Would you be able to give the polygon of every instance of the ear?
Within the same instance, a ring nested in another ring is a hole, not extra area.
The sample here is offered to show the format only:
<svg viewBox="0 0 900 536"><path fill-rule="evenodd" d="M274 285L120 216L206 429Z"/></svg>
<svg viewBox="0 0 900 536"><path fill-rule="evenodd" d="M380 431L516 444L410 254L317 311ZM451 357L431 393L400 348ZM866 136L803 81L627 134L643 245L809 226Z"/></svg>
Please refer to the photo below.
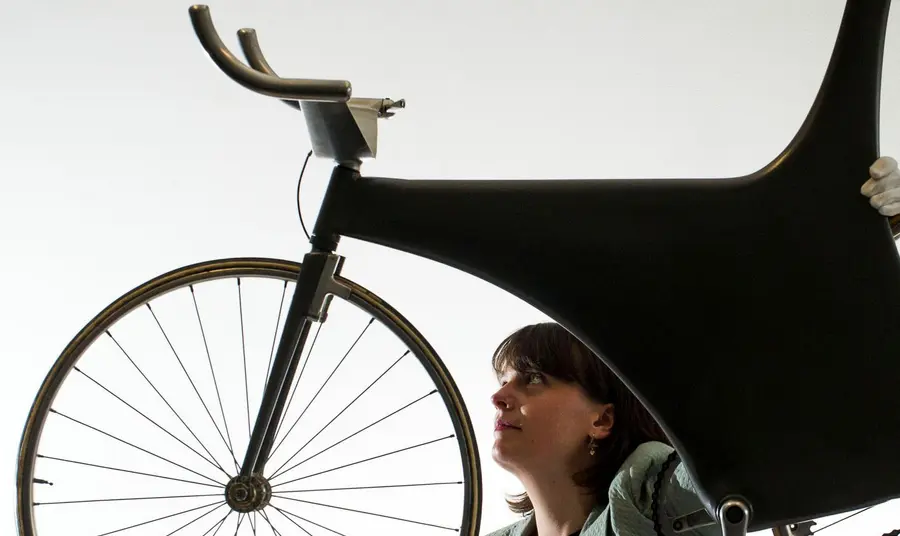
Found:
<svg viewBox="0 0 900 536"><path fill-rule="evenodd" d="M610 435L614 425L615 417L614 406L611 404L599 404L597 408L591 430L591 435L599 440L606 438Z"/></svg>

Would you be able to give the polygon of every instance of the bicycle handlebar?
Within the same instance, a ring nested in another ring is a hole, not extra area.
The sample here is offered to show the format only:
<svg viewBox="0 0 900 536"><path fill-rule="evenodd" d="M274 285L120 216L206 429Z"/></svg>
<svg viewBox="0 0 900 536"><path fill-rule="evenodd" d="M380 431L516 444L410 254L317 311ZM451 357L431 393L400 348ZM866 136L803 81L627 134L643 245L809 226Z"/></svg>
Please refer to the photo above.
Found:
<svg viewBox="0 0 900 536"><path fill-rule="evenodd" d="M245 65L232 54L224 44L218 34L212 21L208 5L195 5L188 8L194 30L203 47L219 69L236 82L250 90L265 95L282 99L333 102L345 102L350 99L352 88L349 81L339 80L293 79L283 78L255 70ZM261 64L267 64L258 47L248 55L248 59L261 60ZM249 52L245 46L245 54Z"/></svg>
<svg viewBox="0 0 900 536"><path fill-rule="evenodd" d="M246 28L238 30L238 36L241 47L245 57L252 68L257 71L271 76L278 77L277 73L273 69L268 62L262 52L254 29ZM296 109L300 109L299 101L294 100L282 99L282 102Z"/></svg>

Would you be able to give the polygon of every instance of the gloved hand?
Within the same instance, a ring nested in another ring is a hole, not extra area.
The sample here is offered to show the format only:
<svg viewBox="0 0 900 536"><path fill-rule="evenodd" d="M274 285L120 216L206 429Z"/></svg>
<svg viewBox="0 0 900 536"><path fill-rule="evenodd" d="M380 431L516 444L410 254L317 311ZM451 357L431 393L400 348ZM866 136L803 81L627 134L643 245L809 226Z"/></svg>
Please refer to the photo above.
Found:
<svg viewBox="0 0 900 536"><path fill-rule="evenodd" d="M900 172L897 161L891 157L884 156L875 161L869 169L870 178L862 186L861 193L870 199L870 204L878 210L880 214L891 217L900 214Z"/></svg>

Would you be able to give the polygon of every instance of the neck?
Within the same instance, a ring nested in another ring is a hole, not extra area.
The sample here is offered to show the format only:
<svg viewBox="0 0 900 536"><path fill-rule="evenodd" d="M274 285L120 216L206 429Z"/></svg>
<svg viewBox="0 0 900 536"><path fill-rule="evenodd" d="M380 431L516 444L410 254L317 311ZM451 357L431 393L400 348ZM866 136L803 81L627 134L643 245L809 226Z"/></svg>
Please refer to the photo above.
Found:
<svg viewBox="0 0 900 536"><path fill-rule="evenodd" d="M536 475L532 474L520 479L532 503L538 536L567 536L581 530L595 503L594 499L585 489L578 486L573 482L570 474L563 470Z"/></svg>

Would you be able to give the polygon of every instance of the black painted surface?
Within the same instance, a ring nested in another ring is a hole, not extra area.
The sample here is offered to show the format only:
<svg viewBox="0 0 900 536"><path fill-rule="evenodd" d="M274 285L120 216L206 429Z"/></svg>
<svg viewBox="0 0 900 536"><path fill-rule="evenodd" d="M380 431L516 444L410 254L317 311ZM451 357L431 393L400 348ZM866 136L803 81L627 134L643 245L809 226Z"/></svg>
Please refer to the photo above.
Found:
<svg viewBox="0 0 900 536"><path fill-rule="evenodd" d="M867 168L878 156L878 109L882 52L889 0L849 0L828 73L806 122L785 152L753 176L716 180L407 181L396 179L358 179L353 172L337 167L315 234L338 233L410 252L462 269L510 291L554 317L604 357L660 419L701 488L711 509L727 495L741 494L753 504L752 530L854 508L900 495L900 263L888 225L859 193Z"/></svg>

